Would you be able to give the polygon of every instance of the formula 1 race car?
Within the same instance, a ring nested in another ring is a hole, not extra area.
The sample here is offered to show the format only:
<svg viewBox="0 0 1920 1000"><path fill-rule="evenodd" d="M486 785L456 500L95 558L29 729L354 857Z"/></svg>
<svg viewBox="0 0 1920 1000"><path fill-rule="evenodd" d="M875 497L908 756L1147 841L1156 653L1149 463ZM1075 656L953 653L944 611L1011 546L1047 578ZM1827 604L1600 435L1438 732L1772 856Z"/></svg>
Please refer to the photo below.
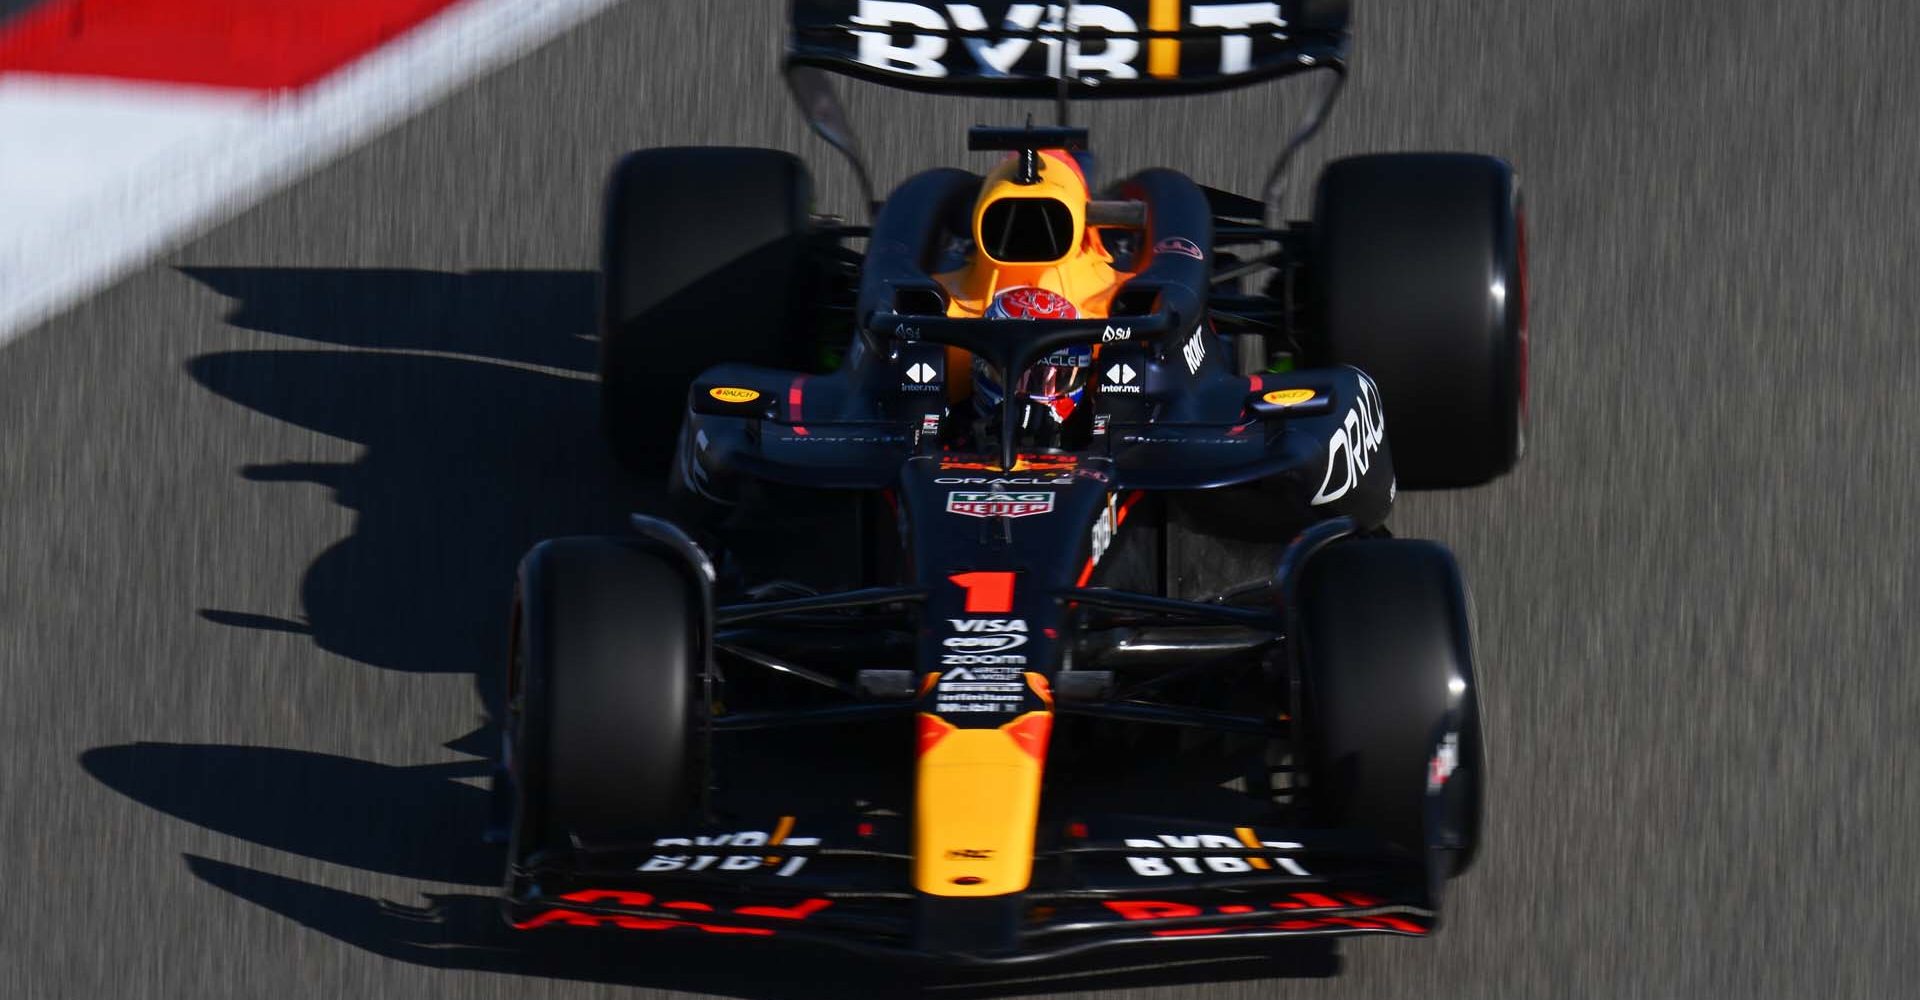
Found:
<svg viewBox="0 0 1920 1000"><path fill-rule="evenodd" d="M1123 945L1161 952L1263 949L1294 936L1431 933L1444 886L1474 859L1486 776L1466 592L1449 550L1384 530L1397 490L1470 487L1503 475L1521 456L1525 407L1525 254L1515 173L1500 159L1460 154L1367 155L1332 162L1318 180L1311 222L1271 223L1268 200L1231 195L1162 168L1102 181L1067 100L1216 90L1316 69L1332 83L1274 171L1323 121L1345 74L1346 0L1116 0L1062 5L793 0L788 77L815 130L866 172L826 71L919 90L1058 99L1060 124L972 128L969 148L1000 155L987 173L935 168L906 178L861 226L811 215L809 174L792 154L752 148L652 149L629 154L614 170L605 205L601 391L606 434L623 462L666 472L673 518L635 517L632 536L548 540L525 556L517 585L500 799L511 842L503 908L515 928L589 927L804 940L958 966L1027 962ZM1175 594L1168 547L1181 537L1276 553L1257 580L1213 594Z"/></svg>

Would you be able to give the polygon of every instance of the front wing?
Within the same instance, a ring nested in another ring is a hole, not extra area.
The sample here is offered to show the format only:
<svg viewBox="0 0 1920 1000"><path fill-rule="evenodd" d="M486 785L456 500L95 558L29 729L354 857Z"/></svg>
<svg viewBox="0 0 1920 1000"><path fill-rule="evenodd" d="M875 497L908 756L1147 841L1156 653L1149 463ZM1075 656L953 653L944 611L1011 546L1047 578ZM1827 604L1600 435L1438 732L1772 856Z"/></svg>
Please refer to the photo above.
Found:
<svg viewBox="0 0 1920 1000"><path fill-rule="evenodd" d="M935 897L913 891L905 831L863 821L845 837L792 838L780 844L734 832L667 839L669 845L570 853L565 858L538 858L510 878L504 914L511 926L528 931L563 927L721 935L818 943L879 957L930 959L957 965L1006 965L1058 959L1114 947L1252 952L1264 939L1363 934L1428 935L1437 925L1424 865L1389 853L1362 834L1205 826L1164 820L1138 819L1104 823L1097 839L1082 822L1066 825L1035 857L1032 883L1025 892L982 898Z"/></svg>

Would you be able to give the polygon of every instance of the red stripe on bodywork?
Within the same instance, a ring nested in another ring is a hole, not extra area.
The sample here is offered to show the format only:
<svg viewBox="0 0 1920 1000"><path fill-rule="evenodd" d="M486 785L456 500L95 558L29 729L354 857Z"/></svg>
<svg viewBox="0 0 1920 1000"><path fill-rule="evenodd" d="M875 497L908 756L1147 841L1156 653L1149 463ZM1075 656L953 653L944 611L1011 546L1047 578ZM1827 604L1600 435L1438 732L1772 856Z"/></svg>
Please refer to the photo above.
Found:
<svg viewBox="0 0 1920 1000"><path fill-rule="evenodd" d="M954 731L957 727L930 713L921 713L918 718L918 753L923 756L948 734ZM938 677L931 673L929 677Z"/></svg>
<svg viewBox="0 0 1920 1000"><path fill-rule="evenodd" d="M591 928L598 927L632 930L671 930L677 928L690 928L708 933L759 936L773 936L776 931L766 928L709 924L687 921L648 918L617 914L595 914L564 909L553 909L513 925L516 929L527 930L558 923L567 926Z"/></svg>
<svg viewBox="0 0 1920 1000"><path fill-rule="evenodd" d="M1063 149L1051 150L1037 151L1045 158L1062 164L1075 174L1082 187L1087 187L1087 181L1081 166L1068 150Z"/></svg>
<svg viewBox="0 0 1920 1000"><path fill-rule="evenodd" d="M451 6L454 0L82 0L51 0L13 20L0 35L0 71L140 80L268 92L299 89L328 76Z"/></svg>
<svg viewBox="0 0 1920 1000"><path fill-rule="evenodd" d="M1129 920L1175 919L1201 916L1204 912L1200 907L1180 902L1139 900L1107 900L1102 903L1123 918Z"/></svg>
<svg viewBox="0 0 1920 1000"><path fill-rule="evenodd" d="M735 909L734 913L738 915L794 920L804 920L814 913L832 906L832 900L820 898L811 898L789 907L761 906L746 906Z"/></svg>
<svg viewBox="0 0 1920 1000"><path fill-rule="evenodd" d="M792 428L797 435L806 436L809 432L805 427L799 425L803 418L804 385L808 376L799 376L791 384L788 396L788 419L790 423L796 425Z"/></svg>
<svg viewBox="0 0 1920 1000"><path fill-rule="evenodd" d="M1030 712L1000 727L1020 748L1044 764L1051 727L1052 715L1048 712ZM1038 676L1030 673L1029 677Z"/></svg>

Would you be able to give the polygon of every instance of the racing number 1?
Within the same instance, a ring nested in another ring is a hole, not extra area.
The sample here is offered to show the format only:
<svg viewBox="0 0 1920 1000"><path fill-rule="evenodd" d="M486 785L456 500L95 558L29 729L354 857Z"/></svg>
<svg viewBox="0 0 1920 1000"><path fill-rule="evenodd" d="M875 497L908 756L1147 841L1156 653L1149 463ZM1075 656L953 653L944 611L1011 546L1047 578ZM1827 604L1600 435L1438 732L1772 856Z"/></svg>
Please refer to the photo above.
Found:
<svg viewBox="0 0 1920 1000"><path fill-rule="evenodd" d="M1015 581L1016 574L1012 572L972 572L949 576L950 581L966 591L965 612L971 614L1004 614L1012 612Z"/></svg>

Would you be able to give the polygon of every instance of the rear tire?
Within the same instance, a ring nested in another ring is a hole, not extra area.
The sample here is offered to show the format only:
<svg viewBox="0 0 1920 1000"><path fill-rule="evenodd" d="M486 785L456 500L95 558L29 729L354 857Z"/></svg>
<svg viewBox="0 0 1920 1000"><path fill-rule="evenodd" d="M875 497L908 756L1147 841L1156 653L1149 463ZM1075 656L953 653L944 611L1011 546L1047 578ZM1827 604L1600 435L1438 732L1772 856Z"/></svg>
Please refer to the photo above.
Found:
<svg viewBox="0 0 1920 1000"><path fill-rule="evenodd" d="M707 628L698 572L683 559L642 539L564 538L540 543L522 561L516 602L515 659L509 674L508 703L512 714L509 766L516 799L510 843L517 864L544 850L587 844L616 842L683 823L699 799L705 773L692 746L693 716L706 655Z"/></svg>
<svg viewBox="0 0 1920 1000"><path fill-rule="evenodd" d="M1370 830L1417 858L1432 853L1429 871L1446 877L1464 872L1477 848L1485 770L1466 595L1453 555L1437 542L1401 539L1338 541L1307 561L1297 592L1295 656L1300 671L1313 801L1322 823ZM1455 735L1455 769L1436 790L1430 784L1430 771L1449 734Z"/></svg>
<svg viewBox="0 0 1920 1000"><path fill-rule="evenodd" d="M1402 489L1440 489L1481 485L1510 470L1524 450L1526 362L1525 246L1517 182L1511 165L1490 157L1462 154L1378 154L1341 159L1328 166L1318 184L1314 208L1315 246L1313 263L1322 304L1319 336L1309 342L1314 362L1350 364L1370 374L1381 390L1398 483Z"/></svg>
<svg viewBox="0 0 1920 1000"><path fill-rule="evenodd" d="M601 396L603 429L618 459L636 469L653 469L670 459L684 414L689 383L705 369L729 361L790 368L804 367L809 339L806 327L815 280L806 249L812 184L802 161L782 151L747 148L664 148L631 152L615 166L605 198L602 238Z"/></svg>

